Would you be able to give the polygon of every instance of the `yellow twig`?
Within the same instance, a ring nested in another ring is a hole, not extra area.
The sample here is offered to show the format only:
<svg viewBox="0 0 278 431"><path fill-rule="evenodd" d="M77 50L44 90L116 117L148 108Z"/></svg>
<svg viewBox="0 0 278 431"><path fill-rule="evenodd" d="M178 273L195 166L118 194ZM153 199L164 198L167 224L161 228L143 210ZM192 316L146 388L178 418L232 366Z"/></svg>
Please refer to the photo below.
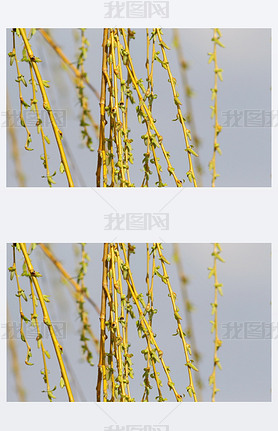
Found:
<svg viewBox="0 0 278 431"><path fill-rule="evenodd" d="M20 247L30 274L33 283L35 287L36 291L42 310L44 323L46 324L49 330L52 341L60 368L62 377L63 377L68 395L69 401L74 403L74 398L71 389L66 370L64 364L62 356L62 347L58 341L51 322L42 292L40 287L32 264L26 249L26 245L23 243L19 243Z"/></svg>
<svg viewBox="0 0 278 431"><path fill-rule="evenodd" d="M71 175L66 157L61 138L62 136L62 132L58 127L52 110L47 96L41 75L39 69L37 65L37 60L33 53L31 46L28 39L24 28L20 28L19 30L29 57L38 82L42 97L43 101L43 107L48 113L52 127L56 140L60 154L62 163L63 163L68 181L69 187L74 187L74 184Z"/></svg>

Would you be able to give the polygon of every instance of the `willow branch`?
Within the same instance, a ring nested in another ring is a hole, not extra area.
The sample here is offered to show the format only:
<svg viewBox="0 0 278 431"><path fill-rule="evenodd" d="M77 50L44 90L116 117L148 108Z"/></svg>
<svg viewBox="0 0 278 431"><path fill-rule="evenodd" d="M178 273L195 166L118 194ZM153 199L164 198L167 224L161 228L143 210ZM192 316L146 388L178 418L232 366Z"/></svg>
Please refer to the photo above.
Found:
<svg viewBox="0 0 278 431"><path fill-rule="evenodd" d="M71 389L66 370L64 364L62 356L62 347L59 343L53 328L47 308L45 302L40 286L36 277L36 273L35 272L27 251L25 243L19 243L20 247L30 274L30 276L35 287L36 291L41 307L43 315L43 322L47 325L52 341L55 351L60 368L62 377L63 377L68 396L70 402L74 402L74 398Z"/></svg>
<svg viewBox="0 0 278 431"><path fill-rule="evenodd" d="M69 168L65 153L63 146L61 136L62 138L62 132L58 127L52 110L47 96L41 75L38 66L36 62L37 60L32 51L31 46L28 39L24 28L20 28L19 30L29 57L38 82L43 101L43 105L44 109L48 112L49 117L56 140L60 154L62 163L63 163L68 181L69 187L74 187L74 185Z"/></svg>

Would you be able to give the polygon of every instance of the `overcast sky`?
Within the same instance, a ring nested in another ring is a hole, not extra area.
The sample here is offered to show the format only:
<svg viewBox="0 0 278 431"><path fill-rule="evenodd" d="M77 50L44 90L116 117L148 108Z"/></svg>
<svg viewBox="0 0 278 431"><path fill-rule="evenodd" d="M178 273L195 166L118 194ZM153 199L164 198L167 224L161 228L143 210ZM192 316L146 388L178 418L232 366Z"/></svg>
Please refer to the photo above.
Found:
<svg viewBox="0 0 278 431"><path fill-rule="evenodd" d="M221 389L217 396L217 401L271 401L271 340L267 337L268 327L271 321L271 248L269 244L222 244L222 255L226 262L218 264L218 274L219 282L223 283L223 297L219 297L219 335L223 342L219 355L223 370L217 370L217 387ZM39 281L44 294L50 295L49 311L52 321L62 323L64 337L60 341L64 349L65 357L82 389L82 394L73 383L74 394L77 401L94 401L98 358L94 351L94 368L81 360L79 336L80 325L75 304L65 285L60 283L60 277L52 265L37 247L31 256L35 270L39 271L43 276ZM184 270L189 279L188 291L195 308L193 319L198 348L202 356L199 368L204 385L203 400L210 401L211 391L208 385L208 378L212 370L213 344L213 336L210 332L212 316L210 303L213 302L213 281L208 279L208 269L212 264L212 244L181 244L180 249ZM184 359L179 338L171 336L177 329L171 310L171 304L163 283L156 281L154 290L155 306L159 311L154 317L154 329L157 334L157 340L163 350L166 363L170 366L172 377L180 393L184 393L187 385L187 373L184 366ZM28 401L47 401L46 394L41 392L45 389L40 371L42 367L41 355L37 348L35 338L28 331L32 348L34 366L25 366L26 346L19 338L16 344ZM91 258L86 279L86 285L92 298L100 305L102 272L101 274L102 244L89 244L86 248ZM137 338L135 321L130 321L130 338L133 357L135 377L131 384L132 394L137 400L141 399L143 392L141 378L145 364L141 351L144 347L144 340ZM131 269L139 292L145 292L146 261L145 244L136 244L136 254L131 256ZM52 249L72 276L76 275L76 266L81 257L73 252L80 249L79 244L74 247L70 244L55 244ZM171 244L164 244L164 252L167 259L172 262L168 267L169 274L173 289L177 294L177 302L185 326L185 318L180 288L175 265L172 261L173 248ZM57 386L55 393L58 401L67 401L66 391L59 388L60 376L54 352L50 342L46 338L46 345L52 357L49 363L51 387ZM17 328L19 324L18 298L16 296L16 283L8 281L8 306L13 321ZM11 370L11 358L9 354L8 367L8 401L16 401L15 383ZM99 337L99 320L96 312L87 306L93 331ZM166 380L162 378L163 390L169 401L175 401L172 394L168 394ZM27 278L20 278L21 286L28 296L29 290ZM8 264L12 265L12 248L7 246ZM29 302L22 305L27 316L31 310ZM23 262L17 252L18 269ZM154 387L151 400L156 396ZM239 331L238 336L234 334L237 327ZM75 379L70 372L71 383Z"/></svg>
<svg viewBox="0 0 278 431"><path fill-rule="evenodd" d="M220 175L215 185L224 187L235 186L271 186L271 135L268 121L271 108L271 32L267 29L223 29L222 41L226 48L218 48L218 66L223 69L223 82L219 83L219 121L223 128L218 140L222 149L222 156L217 157L217 171ZM64 120L62 128L65 144L69 149L82 175L75 170L71 171L76 186L96 186L95 179L98 143L93 135L95 152L91 153L80 145L79 115L80 111L75 89L69 76L60 66L60 62L53 50L42 40L42 36L37 32L31 42L34 53L43 60L39 65L43 78L50 81L49 97L53 110L61 110ZM200 159L204 169L203 186L211 186L211 176L208 170L208 163L212 156L213 134L213 122L210 117L211 94L214 78L213 65L208 63L208 52L212 51L212 29L181 29L180 33L184 55L190 66L188 72L189 82L194 91L193 107L197 128L197 132L201 140ZM171 160L178 178L185 178L188 166L181 130L178 123L170 121L176 117L176 108L172 102L171 93L166 72L160 65L156 63L155 74L155 92L159 95L154 104L154 114L157 120L157 128L163 136L166 149L171 153ZM26 132L20 125L16 129L27 186L48 187L45 179L41 178L45 174L40 157L42 153L41 141L31 120L29 124L33 139L31 146L35 150L29 152L24 149ZM91 83L99 90L101 78L101 53L102 29L90 29L86 31L90 44L86 68ZM131 169L132 179L136 186L140 186L143 178L142 160L145 149L141 136L145 133L142 125L138 125L135 113L130 112L131 138L133 139L134 163ZM146 59L145 30L136 28L136 38L131 44L131 51L138 76L145 81L146 73L144 64ZM75 61L79 43L73 37L78 31L54 29L51 34L72 61ZM67 186L65 174L60 174L58 152L50 128L45 128L52 144L46 147L49 153L50 173L57 172L55 178L56 186ZM7 86L12 108L18 115L19 103L15 63L11 68L7 59ZM175 49L167 52L173 75L178 81L178 90L185 110L180 74ZM14 164L11 158L10 138L8 135L7 168L7 186L17 186ZM93 117L99 123L99 105L94 95L86 89ZM164 175L164 181L170 186L175 186L173 179L169 177L161 154L160 159ZM171 29L164 29L164 40L172 48L173 34ZM21 73L29 80L28 64L20 63ZM7 30L7 53L12 50L11 30ZM31 88L23 89L23 96L28 104L31 97ZM154 174L149 185L154 185L156 178ZM21 47L17 38L18 53L19 59ZM185 186L191 185L186 181Z"/></svg>

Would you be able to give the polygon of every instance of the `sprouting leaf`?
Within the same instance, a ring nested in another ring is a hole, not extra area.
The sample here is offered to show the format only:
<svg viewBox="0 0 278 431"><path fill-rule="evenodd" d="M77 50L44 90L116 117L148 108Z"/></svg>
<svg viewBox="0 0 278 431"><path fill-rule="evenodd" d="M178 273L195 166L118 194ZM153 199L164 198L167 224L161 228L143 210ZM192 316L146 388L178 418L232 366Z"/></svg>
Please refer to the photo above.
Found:
<svg viewBox="0 0 278 431"><path fill-rule="evenodd" d="M219 253L218 253L215 255L216 259L217 259L222 262L225 263L225 260L221 257Z"/></svg>
<svg viewBox="0 0 278 431"><path fill-rule="evenodd" d="M178 97L177 95L175 98L174 96L174 101L177 106L179 107L179 106L183 104L181 102Z"/></svg>
<svg viewBox="0 0 278 431"><path fill-rule="evenodd" d="M218 290L220 295L223 296L223 291L222 290L223 284L216 284L215 286Z"/></svg>
<svg viewBox="0 0 278 431"><path fill-rule="evenodd" d="M59 169L60 173L64 173L65 172L65 168L63 162L61 161Z"/></svg>
<svg viewBox="0 0 278 431"><path fill-rule="evenodd" d="M189 147L185 149L185 151L195 156L196 157L198 157L198 154L190 147Z"/></svg>
<svg viewBox="0 0 278 431"><path fill-rule="evenodd" d="M216 38L215 40L214 38L214 42L218 45L223 48L225 48L225 45L221 42L220 42L219 38Z"/></svg>
<svg viewBox="0 0 278 431"><path fill-rule="evenodd" d="M29 151L33 151L33 149L29 147L29 145L32 141L32 139L30 135L28 135L26 143L24 149L25 147L25 150Z"/></svg>
<svg viewBox="0 0 278 431"><path fill-rule="evenodd" d="M44 87L49 88L50 87L49 83L50 82L46 80L42 80Z"/></svg>
<svg viewBox="0 0 278 431"><path fill-rule="evenodd" d="M35 364L30 362L29 361L32 356L32 353L30 348L28 348L28 351L27 356L25 360L25 364L29 366L31 366Z"/></svg>
<svg viewBox="0 0 278 431"><path fill-rule="evenodd" d="M215 361L216 366L217 365L220 370L222 370L222 366L221 366L219 358L216 358Z"/></svg>
<svg viewBox="0 0 278 431"><path fill-rule="evenodd" d="M26 109L29 107L31 106L29 105L22 99L21 98L21 102Z"/></svg>
<svg viewBox="0 0 278 431"><path fill-rule="evenodd" d="M213 160L210 161L208 166L210 171L213 170L215 164Z"/></svg>
<svg viewBox="0 0 278 431"><path fill-rule="evenodd" d="M210 57L208 61L209 64L213 61L215 60L215 56L214 53L208 53L208 54Z"/></svg>
<svg viewBox="0 0 278 431"><path fill-rule="evenodd" d="M192 172L190 169L187 173L187 177L190 182L192 182L193 178Z"/></svg>
<svg viewBox="0 0 278 431"><path fill-rule="evenodd" d="M174 383L172 382L168 382L168 387L169 385L170 390L175 388Z"/></svg>
<svg viewBox="0 0 278 431"><path fill-rule="evenodd" d="M14 265L8 268L8 269L10 273L10 280L12 280L14 276L16 269L15 263Z"/></svg>
<svg viewBox="0 0 278 431"><path fill-rule="evenodd" d="M22 76L21 74L20 79L25 87L27 87L27 84L25 79L23 75Z"/></svg>
<svg viewBox="0 0 278 431"><path fill-rule="evenodd" d="M181 316L179 314L177 310L174 314L175 319L178 320L182 320Z"/></svg>
<svg viewBox="0 0 278 431"><path fill-rule="evenodd" d="M48 351L46 350L44 350L44 352L48 359L52 358L51 357Z"/></svg>
<svg viewBox="0 0 278 431"><path fill-rule="evenodd" d="M210 322L212 325L211 329L211 333L213 333L215 330L215 321L210 321Z"/></svg>
<svg viewBox="0 0 278 431"><path fill-rule="evenodd" d="M26 294L25 294L24 290L21 290L20 292L20 296L22 296L26 303L28 301L27 298Z"/></svg>
<svg viewBox="0 0 278 431"><path fill-rule="evenodd" d="M212 310L211 314L214 315L216 311L217 307L217 304L215 303L211 303Z"/></svg>
<svg viewBox="0 0 278 431"><path fill-rule="evenodd" d="M45 317L44 317L43 321L46 325L50 327L51 326L52 326L50 321Z"/></svg>
<svg viewBox="0 0 278 431"><path fill-rule="evenodd" d="M170 49L162 39L159 43L159 45L163 46L165 49L170 50Z"/></svg>
<svg viewBox="0 0 278 431"><path fill-rule="evenodd" d="M32 28L31 30L30 37L31 39L32 35L33 37L36 32L37 31L36 28Z"/></svg>
<svg viewBox="0 0 278 431"><path fill-rule="evenodd" d="M170 265L170 263L162 254L161 257L159 259L163 262L169 265Z"/></svg>
<svg viewBox="0 0 278 431"><path fill-rule="evenodd" d="M15 58L15 52L13 51L11 52L9 52L8 55L10 58L10 65L11 67L13 63Z"/></svg>
<svg viewBox="0 0 278 431"><path fill-rule="evenodd" d="M223 70L224 69L215 69L214 71L217 75L222 82L223 80L222 74Z"/></svg>
<svg viewBox="0 0 278 431"><path fill-rule="evenodd" d="M215 114L215 107L214 106L210 106L211 110L212 110L211 114L211 118L213 118Z"/></svg>
<svg viewBox="0 0 278 431"><path fill-rule="evenodd" d="M43 107L46 111L50 112L48 111L51 111L51 109L48 103L46 102L43 103Z"/></svg>
<svg viewBox="0 0 278 431"><path fill-rule="evenodd" d="M209 384L210 386L213 385L215 380L214 375L210 375L209 380Z"/></svg>
<svg viewBox="0 0 278 431"><path fill-rule="evenodd" d="M208 270L210 271L208 277L209 278L211 278L215 273L215 269L214 268L210 268L209 266Z"/></svg>
<svg viewBox="0 0 278 431"><path fill-rule="evenodd" d="M23 313L21 316L25 323L26 323L30 322L30 318L29 320Z"/></svg>
<svg viewBox="0 0 278 431"><path fill-rule="evenodd" d="M188 362L184 365L186 366L193 369L193 370L198 371L199 371L195 365L194 366L192 362Z"/></svg>
<svg viewBox="0 0 278 431"><path fill-rule="evenodd" d="M52 390L47 391L48 397L51 402L52 400L53 399L57 398L53 395L53 391L57 388L56 387L51 391Z"/></svg>
<svg viewBox="0 0 278 431"><path fill-rule="evenodd" d="M189 140L191 141L192 140L191 133L191 132L188 128L186 131L186 134Z"/></svg>
<svg viewBox="0 0 278 431"><path fill-rule="evenodd" d="M191 386L190 385L186 388L189 395L191 398L193 395L193 391Z"/></svg>
<svg viewBox="0 0 278 431"><path fill-rule="evenodd" d="M56 183L53 179L52 177L55 175L53 174L54 175L49 175L47 176L47 180L49 185L52 186L52 184L56 184ZM56 175L56 172L55 173Z"/></svg>

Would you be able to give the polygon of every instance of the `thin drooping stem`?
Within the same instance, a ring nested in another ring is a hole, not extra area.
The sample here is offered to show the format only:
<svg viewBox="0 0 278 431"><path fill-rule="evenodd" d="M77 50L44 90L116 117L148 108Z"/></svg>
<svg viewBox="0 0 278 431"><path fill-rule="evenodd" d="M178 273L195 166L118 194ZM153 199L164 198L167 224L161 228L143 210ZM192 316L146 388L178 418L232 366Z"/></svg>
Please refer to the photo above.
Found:
<svg viewBox="0 0 278 431"><path fill-rule="evenodd" d="M193 181L194 187L197 187L197 184L194 171L192 160L192 154L198 157L197 153L192 150L192 145L189 144L189 140L191 139L191 135L190 130L186 127L184 118L183 117L181 109L181 103L179 99L179 95L176 89L176 80L173 76L170 68L166 53L165 44L162 39L162 31L159 29L155 29L157 35L159 40L159 44L160 44L163 57L163 64L166 69L167 70L171 86L175 104L177 109L177 117L182 127L183 132L186 145L186 150L188 157L189 167L189 171L187 172L187 176L189 180Z"/></svg>
<svg viewBox="0 0 278 431"><path fill-rule="evenodd" d="M24 314L23 311L22 304L22 300L23 298L26 302L27 301L27 297L24 291L21 287L19 282L19 278L17 269L16 260L15 250L15 246L13 244L13 266L9 268L10 269L12 278L15 274L16 279L17 289L17 295L19 304L20 324L20 332L21 340L26 343L27 352L25 362L26 365L32 365L32 363L30 363L30 358L32 357L32 353L31 348L25 335L24 328L24 323L28 322L28 320Z"/></svg>
<svg viewBox="0 0 278 431"><path fill-rule="evenodd" d="M85 70L84 62L87 57L89 42L85 34L85 29L81 28L81 46L79 49L79 54L77 62L77 69L81 71L80 77L76 78L76 86L78 93L78 98L80 103L81 109L81 116L80 123L82 138L87 147L91 151L93 151L93 142L88 130L88 126L87 121L88 119L92 118L89 107L88 103L88 99L85 94L84 89L84 83L87 78L87 73Z"/></svg>
<svg viewBox="0 0 278 431"><path fill-rule="evenodd" d="M208 54L210 55L209 62L214 62L214 88L211 89L212 95L212 99L215 105L211 106L212 112L211 117L214 118L214 132L213 155L208 167L212 172L212 179L211 186L215 187L216 178L220 175L216 173L216 155L217 151L221 156L221 150L218 141L218 136L222 129L218 121L218 80L223 80L222 75L223 70L218 67L217 58L217 46L224 47L224 45L219 41L222 35L219 29L216 27L213 31L213 52ZM216 394L218 390L216 386L216 369L217 365L221 369L220 362L217 353L222 343L218 336L218 291L222 296L222 284L218 283L217 272L217 260L224 262L224 261L220 255L221 247L218 243L214 243L213 248L213 252L212 254L214 258L213 266L210 270L209 277L214 276L214 301L212 304L212 313L215 319L211 321L212 325L211 331L215 333L214 348L213 371L209 378L209 383L212 387L212 400L214 403Z"/></svg>
<svg viewBox="0 0 278 431"><path fill-rule="evenodd" d="M195 360L198 369L201 356L199 351L197 347L196 339L193 322L192 316L192 312L194 308L190 300L188 291L187 287L188 279L185 275L180 254L179 245L176 243L174 243L174 261L176 262L181 288L185 311L187 324L185 331L190 341L193 356ZM195 376L196 385L197 385L196 391L198 400L202 402L202 393L203 383L199 372Z"/></svg>
<svg viewBox="0 0 278 431"><path fill-rule="evenodd" d="M208 54L210 55L209 62L214 62L214 86L211 90L212 94L211 98L214 104L211 108L212 110L211 117L214 118L214 134L213 155L211 160L209 164L209 168L212 172L212 181L211 186L215 188L215 183L216 179L219 175L216 171L216 153L219 153L221 156L221 151L220 146L218 142L218 136L222 129L219 123L218 118L218 80L223 80L222 75L223 70L219 68L217 60L217 46L224 47L224 46L220 41L221 34L220 30L215 28L213 31L213 39L212 37L213 45L213 52Z"/></svg>
<svg viewBox="0 0 278 431"><path fill-rule="evenodd" d="M49 102L48 98L40 72L37 63L38 59L35 57L28 39L24 28L20 28L19 30L25 46L28 55L30 60L30 63L35 73L40 90L43 101L43 108L47 111L52 127L58 147L60 153L61 161L63 164L66 174L68 182L69 187L74 187L74 184L71 175L67 160L63 146L62 141L62 132L57 125L51 106Z"/></svg>
<svg viewBox="0 0 278 431"><path fill-rule="evenodd" d="M193 112L192 100L193 92L189 84L188 76L187 74L188 64L184 57L181 44L180 39L179 29L173 29L174 38L173 42L176 49L180 68L186 106L186 118L190 127L192 139L194 146L198 152L200 145L200 139L198 135L196 126L195 119ZM196 180L198 185L201 186L202 182L201 180L203 171L202 165L200 161L200 157L194 158L194 162L196 169Z"/></svg>
<svg viewBox="0 0 278 431"><path fill-rule="evenodd" d="M48 397L50 401L55 397L52 392L50 388L49 377L49 373L46 362L46 357L48 356L50 357L48 353L45 348L42 338L42 335L40 331L37 312L36 309L36 299L32 280L30 279L30 287L33 307L33 311L31 315L31 319L32 325L33 323L36 328L37 332L37 336L36 338L37 342L37 346L41 349L43 364L43 370L40 371L43 375L43 379L45 383L46 384Z"/></svg>
<svg viewBox="0 0 278 431"><path fill-rule="evenodd" d="M62 355L63 349L58 341L52 324L50 318L46 305L44 297L37 279L36 274L29 256L27 252L26 245L23 243L19 243L20 248L24 257L33 285L34 284L35 288L42 311L43 315L43 322L47 325L52 341L53 345L57 358L60 368L62 377L64 381L68 396L70 402L74 402L74 399L63 360Z"/></svg>
<svg viewBox="0 0 278 431"><path fill-rule="evenodd" d="M153 377L157 387L158 393L158 397L157 397L160 401L164 401L161 389L162 383L159 378L159 374L157 370L155 361L153 355L151 355L151 346L150 341L151 340L147 339L147 367L144 368L144 375L143 373L145 389L142 399L142 401L149 401L149 394L151 387L149 376ZM145 308L144 312L148 314L148 321L151 328L152 324L153 315L156 311L154 308L154 300L153 289L154 285L155 261L155 256L153 252L152 259L152 269L150 272L150 263L151 257L149 244L147 244L147 276L146 274L147 293L148 301ZM151 369L150 364L153 370L153 374L151 376L150 373ZM149 280L151 276L151 281Z"/></svg>
<svg viewBox="0 0 278 431"><path fill-rule="evenodd" d="M106 362L105 351L105 342L107 337L105 329L106 313L107 291L108 293L107 281L108 261L107 263L108 248L108 244L105 242L103 252L103 269L101 301L100 326L100 344L99 357L98 370L97 385L96 389L97 393L97 401L100 402L101 400L101 383L103 380L103 401L106 402L107 400L107 390L106 369L105 360Z"/></svg>
<svg viewBox="0 0 278 431"><path fill-rule="evenodd" d="M13 49L11 53L8 55L10 55L11 63L11 65L13 61L15 61L17 73L17 78L16 82L18 82L19 95L20 103L20 120L21 126L25 128L27 135L26 143L25 145L25 149L30 151L29 145L32 140L30 131L29 130L24 119L23 114L23 105L26 109L29 105L24 101L22 94L21 83L25 86L28 86L24 77L21 73L19 67L19 62L17 56L16 49L15 36L15 32L14 28L12 32L13 36Z"/></svg>
<svg viewBox="0 0 278 431"><path fill-rule="evenodd" d="M16 391L18 395L19 401L24 402L26 401L26 391L23 385L22 377L18 355L15 339L15 335L14 332L8 332L8 347L11 354L11 360L12 368L15 379L15 381ZM8 330L9 328L9 322L11 322L11 318L9 313L9 309L7 309L7 316Z"/></svg>
<svg viewBox="0 0 278 431"><path fill-rule="evenodd" d="M142 329L147 339L148 338L155 348L162 366L167 378L169 388L173 390L175 396L177 401L182 401L182 397L178 393L172 380L169 372L169 368L166 364L163 357L163 351L159 347L156 341L155 336L152 329L145 316L141 307L138 299L139 295L135 286L129 264L126 251L125 244L121 243L120 246L123 250L124 256L125 271L127 271L126 278L125 278L130 292L139 314L139 321L140 319Z"/></svg>
<svg viewBox="0 0 278 431"><path fill-rule="evenodd" d="M165 159L168 167L168 171L170 175L172 175L174 179L177 186L181 187L182 183L177 177L174 171L174 169L170 161L169 153L167 152L163 143L163 138L158 131L155 125L155 121L150 110L146 104L138 83L139 81L136 75L131 55L130 54L128 44L126 38L125 30L122 27L120 30L122 34L124 41L124 49L127 54L127 58L126 67L128 71L129 76L138 96L139 103L147 126L149 124L150 128L154 131L157 138Z"/></svg>
<svg viewBox="0 0 278 431"><path fill-rule="evenodd" d="M180 337L182 341L186 362L187 370L188 368L189 384L187 390L190 396L193 396L194 401L197 402L197 398L192 375L192 369L199 371L194 364L193 366L193 361L190 357L191 352L191 348L189 343L187 343L185 335L182 328L181 321L181 317L179 314L179 310L176 304L176 294L173 290L170 282L165 263L168 263L162 253L162 249L161 244L157 243L153 245L157 248L163 271L163 275L162 278L163 282L167 285L171 301L174 314L174 318L176 319L177 325L177 332Z"/></svg>
<svg viewBox="0 0 278 431"><path fill-rule="evenodd" d="M219 244L215 243L213 246L213 250L212 254L213 258L213 267L208 269L210 270L209 277L213 277L214 281L214 301L211 305L212 309L212 314L215 318L210 323L212 324L211 331L215 335L214 342L213 370L209 378L209 383L212 387L212 402L215 402L215 398L216 394L219 390L216 386L216 368L222 369L218 355L218 351L222 344L222 342L219 338L218 329L218 293L223 296L222 289L222 284L218 282L217 267L217 261L224 262L224 259L220 256L221 248Z"/></svg>
<svg viewBox="0 0 278 431"><path fill-rule="evenodd" d="M106 121L105 117L106 95L107 68L107 47L108 29L103 29L103 39L102 48L103 52L102 67L101 88L100 103L100 117L99 138L98 159L96 176L97 180L97 187L101 187L101 168L103 165L103 186L106 187L107 183L106 153L105 148L105 129Z"/></svg>
<svg viewBox="0 0 278 431"><path fill-rule="evenodd" d="M31 63L29 63L31 80L32 86L33 96L31 100L31 107L35 110L37 119L37 124L36 122L38 132L41 134L42 141L43 147L43 163L46 170L46 175L48 182L50 186L52 185L52 181L49 170L48 157L46 149L45 136L42 124L42 121L40 117L39 112L38 105L36 97L36 86L33 74L33 69Z"/></svg>

